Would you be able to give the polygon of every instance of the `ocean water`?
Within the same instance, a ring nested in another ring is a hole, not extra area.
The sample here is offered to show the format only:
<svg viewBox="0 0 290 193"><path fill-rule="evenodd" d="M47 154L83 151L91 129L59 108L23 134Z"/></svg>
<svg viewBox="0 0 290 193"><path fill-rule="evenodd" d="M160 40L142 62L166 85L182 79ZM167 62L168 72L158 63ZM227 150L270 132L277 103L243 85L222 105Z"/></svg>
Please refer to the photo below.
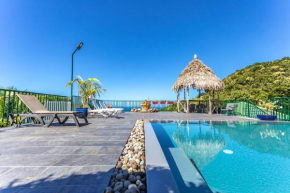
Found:
<svg viewBox="0 0 290 193"><path fill-rule="evenodd" d="M176 179L175 179L181 192L191 192L190 186L187 186L174 161L174 155L168 156L167 148L181 148L187 158L193 162L192 166L196 165L207 183L213 192L232 193L285 193L290 192L290 123L271 123L251 122L247 121L241 122L220 122L212 121L208 122L202 121L177 121L170 123L151 123L163 150L166 154L166 158Z"/></svg>

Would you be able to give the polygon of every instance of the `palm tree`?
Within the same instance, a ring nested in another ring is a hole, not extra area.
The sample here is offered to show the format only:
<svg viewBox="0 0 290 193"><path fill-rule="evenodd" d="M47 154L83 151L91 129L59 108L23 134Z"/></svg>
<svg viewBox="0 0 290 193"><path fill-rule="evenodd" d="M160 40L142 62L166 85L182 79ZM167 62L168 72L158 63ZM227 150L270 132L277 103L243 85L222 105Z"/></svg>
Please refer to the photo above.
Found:
<svg viewBox="0 0 290 193"><path fill-rule="evenodd" d="M66 87L70 86L71 85L75 82L78 82L78 86L79 92L81 96L82 100L83 108L86 108L88 104L88 100L90 96L96 97L96 93L99 97L102 92L107 90L100 85L101 84L99 80L95 78L88 78L85 82L78 74L77 78L67 84Z"/></svg>

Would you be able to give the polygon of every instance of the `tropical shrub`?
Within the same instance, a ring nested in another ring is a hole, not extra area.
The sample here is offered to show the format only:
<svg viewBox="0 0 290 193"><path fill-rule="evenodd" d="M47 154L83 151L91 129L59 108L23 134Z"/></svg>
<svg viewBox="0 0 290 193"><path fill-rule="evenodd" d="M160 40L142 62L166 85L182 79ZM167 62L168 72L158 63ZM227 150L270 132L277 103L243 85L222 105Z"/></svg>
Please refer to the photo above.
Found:
<svg viewBox="0 0 290 193"><path fill-rule="evenodd" d="M5 119L0 119L0 128L7 127L11 126L11 123Z"/></svg>
<svg viewBox="0 0 290 193"><path fill-rule="evenodd" d="M107 90L101 86L99 80L95 78L88 78L85 82L78 74L77 78L67 84L66 87L70 86L71 85L75 82L78 82L78 89L82 99L82 104L84 104L79 107L84 108L86 108L88 104L88 101L89 97L96 97L96 93L99 97L101 92Z"/></svg>
<svg viewBox="0 0 290 193"><path fill-rule="evenodd" d="M177 102L174 103L160 110L161 111L177 111ZM183 109L181 104L180 107L180 111L183 112Z"/></svg>

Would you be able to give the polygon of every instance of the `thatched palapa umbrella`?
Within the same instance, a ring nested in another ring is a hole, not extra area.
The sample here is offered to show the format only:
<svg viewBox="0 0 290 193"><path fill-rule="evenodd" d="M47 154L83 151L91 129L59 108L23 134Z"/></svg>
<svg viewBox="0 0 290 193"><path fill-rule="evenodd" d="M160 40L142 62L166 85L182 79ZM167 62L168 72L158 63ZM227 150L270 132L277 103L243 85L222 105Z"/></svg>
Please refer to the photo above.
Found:
<svg viewBox="0 0 290 193"><path fill-rule="evenodd" d="M189 91L190 87L191 87L198 90L202 90L209 91L209 113L210 115L212 113L211 106L211 99L210 97L211 93L210 91L220 91L224 89L224 84L213 72L213 71L199 60L195 54L194 58L189 64L182 72L175 83L172 88L172 90L178 93L177 96L177 100L178 112L179 110L180 101L179 98L179 92L183 89L187 90L187 112L189 112Z"/></svg>

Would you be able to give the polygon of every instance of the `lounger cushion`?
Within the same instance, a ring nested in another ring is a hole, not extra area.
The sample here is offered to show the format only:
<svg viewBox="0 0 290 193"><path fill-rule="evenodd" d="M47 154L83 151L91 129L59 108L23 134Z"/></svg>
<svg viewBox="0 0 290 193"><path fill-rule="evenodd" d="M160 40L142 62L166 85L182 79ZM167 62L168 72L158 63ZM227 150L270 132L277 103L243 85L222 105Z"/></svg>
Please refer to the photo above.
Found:
<svg viewBox="0 0 290 193"><path fill-rule="evenodd" d="M83 112L77 111L37 111L34 113L41 114L80 114Z"/></svg>

